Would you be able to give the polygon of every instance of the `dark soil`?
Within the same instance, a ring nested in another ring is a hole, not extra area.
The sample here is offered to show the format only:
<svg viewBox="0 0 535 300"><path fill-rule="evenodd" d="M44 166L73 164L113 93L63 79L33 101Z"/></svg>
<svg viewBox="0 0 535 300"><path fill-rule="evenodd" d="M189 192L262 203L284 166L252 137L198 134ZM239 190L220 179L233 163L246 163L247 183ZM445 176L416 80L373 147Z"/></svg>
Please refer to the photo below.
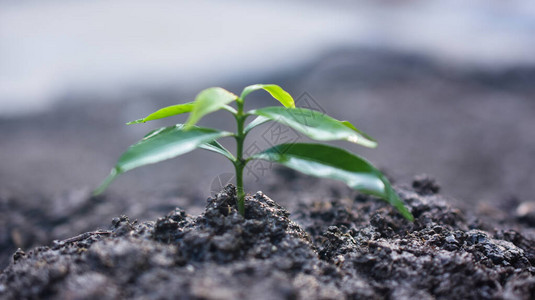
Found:
<svg viewBox="0 0 535 300"><path fill-rule="evenodd" d="M535 229L535 204L533 197L535 142L534 67L490 70L461 69L435 63L421 57L371 50L350 50L331 53L301 71L284 72L272 78L245 78L241 81L213 83L236 92L254 82L277 82L294 95L298 105L323 110L336 118L351 120L381 143L374 151L343 145L369 159L399 182L407 182L414 173L426 172L437 175L448 197L438 196L439 187L427 177L418 178L411 187L398 187L399 192L418 219L409 224L382 202L358 195L341 183L307 177L287 169L257 170L246 177L248 190L262 189L293 214L290 222L287 212L259 194L250 198L246 220L236 214L231 190L210 201L207 210L203 210L208 191L219 191L211 185L232 168L225 159L200 150L176 160L135 170L116 181L104 197L92 198L89 191L98 185L123 151L152 128L169 125L165 120L139 126L122 125L155 109L194 97L198 90L125 91L117 102L99 95L65 95L61 104L46 113L17 118L0 118L0 271L0 299L39 298L323 298L484 298L533 299L533 276ZM247 146L265 148L278 141L266 139L269 125L250 133ZM235 130L232 118L217 115L202 121L204 126ZM122 217L115 219L111 228L97 229L121 213L140 220L155 220L173 209L172 213L157 222L141 223ZM260 93L249 104L263 106L275 104L269 95ZM182 207L196 219L175 207Z"/></svg>
<svg viewBox="0 0 535 300"><path fill-rule="evenodd" d="M462 211L449 206L445 198L436 194L439 188L431 179L422 176L414 182L412 188L399 187L398 191L415 216L414 224L405 220L384 202L365 196L328 202L303 203L290 219L290 213L261 192L247 198L245 218L237 213L234 187L228 186L213 198L209 198L205 211L196 218L178 208L154 222L139 223L124 216L113 219L110 229L90 232L44 247L39 247L26 252L16 251L12 263L0 274L0 299L115 299L119 298L148 299L354 299L533 299L535 295L535 239L520 228L510 229L505 219L489 227L484 216L479 219L463 215Z"/></svg>
<svg viewBox="0 0 535 300"><path fill-rule="evenodd" d="M535 207L533 183L535 179L535 100L535 70L533 66L492 69L460 68L439 64L423 57L374 49L347 49L330 53L300 70L283 71L270 78L245 76L235 82L213 82L237 93L246 85L257 82L278 83L293 94L299 107L310 106L339 119L349 120L379 141L380 147L371 150L347 143L339 145L365 157L400 182L408 182L415 173L432 173L441 183L450 204L470 212L481 210L499 220L518 216L516 220L535 227ZM17 248L28 249L98 228L105 221L122 214L141 220L153 220L178 206L195 215L202 213L206 197L220 190L212 187L213 182L233 169L223 157L204 151L195 151L182 157L131 171L114 182L104 197L90 198L90 191L99 185L124 150L152 129L184 121L186 116L161 120L137 126L124 126L125 123L164 106L191 99L203 87L187 89L128 90L114 96L95 94L62 95L58 106L40 114L12 118L0 117L0 270L7 266ZM246 176L246 187L251 191L262 190L294 214L297 204L354 197L355 193L342 185L337 186L322 180L303 179L264 165ZM264 149L286 141L270 138L271 123L249 133L245 147ZM202 126L235 130L234 120L225 111L203 119ZM268 94L259 92L248 102L249 108L276 105ZM289 135L292 141L309 142L305 137Z"/></svg>

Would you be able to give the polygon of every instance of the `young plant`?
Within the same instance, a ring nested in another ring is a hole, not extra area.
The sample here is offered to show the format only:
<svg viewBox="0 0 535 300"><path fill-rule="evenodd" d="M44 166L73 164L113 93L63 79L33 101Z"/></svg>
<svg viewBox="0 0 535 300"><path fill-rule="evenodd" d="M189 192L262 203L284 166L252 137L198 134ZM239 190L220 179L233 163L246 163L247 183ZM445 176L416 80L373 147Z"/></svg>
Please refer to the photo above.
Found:
<svg viewBox="0 0 535 300"><path fill-rule="evenodd" d="M312 139L322 141L343 140L372 148L377 146L376 141L358 129L348 121L340 121L319 112L303 108L296 108L292 96L278 86L271 84L255 84L245 88L239 96L219 87L208 88L200 92L192 102L165 107L143 118L126 124L136 124L186 113L191 113L186 123L153 130L137 143L131 146L120 158L110 174L94 193L101 194L117 176L125 172L141 166L158 162L173 158L199 148L219 153L229 159L235 167L238 204L238 212L245 214L244 204L245 196L243 185L243 171L247 164L255 159L278 163L311 176L340 180L356 190L379 197L392 205L408 220L413 220L413 216L403 204L384 175L366 160L345 150L327 145L303 143L281 144L245 158L243 152L244 141L248 133L257 126L270 121L278 122L290 127ZM222 109L226 110L233 115L237 123L236 133L195 126L203 116ZM244 111L244 100L251 93L258 90L265 90L284 106L267 107L248 111ZM235 156L216 141L224 137L233 137L237 144L237 151ZM246 125L246 118L256 116L254 120ZM236 108L229 106L235 102Z"/></svg>

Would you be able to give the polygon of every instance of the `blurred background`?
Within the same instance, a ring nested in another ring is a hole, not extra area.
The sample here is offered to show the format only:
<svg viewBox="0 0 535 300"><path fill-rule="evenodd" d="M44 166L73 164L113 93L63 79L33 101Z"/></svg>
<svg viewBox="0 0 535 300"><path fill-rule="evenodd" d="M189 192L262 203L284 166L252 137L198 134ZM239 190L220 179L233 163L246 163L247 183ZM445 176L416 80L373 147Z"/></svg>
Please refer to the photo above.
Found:
<svg viewBox="0 0 535 300"><path fill-rule="evenodd" d="M293 95L299 106L312 107L339 119L348 119L378 140L380 146L372 151L355 145L339 144L368 158L399 184L409 184L414 175L425 173L435 177L454 204L478 207L507 199L512 207L535 200L535 2L486 0L460 1L318 1L139 1L135 0L91 1L0 1L0 249L0 267L5 265L16 248L48 243L109 224L112 217L122 214L148 221L180 205L192 213L200 213L208 196L217 190L219 181L227 180L233 166L213 153L197 151L168 162L134 170L118 178L103 197L91 198L90 193L107 174L122 152L151 129L184 121L184 116L135 126L123 125L163 106L191 101L202 88L219 85L238 94L244 86L256 83L277 83ZM319 200L355 196L354 192L332 182L296 178L296 174L269 167L249 173L247 189L250 193L260 189L288 208L305 198ZM232 117L223 111L202 119L202 125L234 129ZM249 137L247 148L268 147L271 142L268 124ZM260 91L248 97L248 108L278 104ZM295 134L291 139L305 141L304 137Z"/></svg>

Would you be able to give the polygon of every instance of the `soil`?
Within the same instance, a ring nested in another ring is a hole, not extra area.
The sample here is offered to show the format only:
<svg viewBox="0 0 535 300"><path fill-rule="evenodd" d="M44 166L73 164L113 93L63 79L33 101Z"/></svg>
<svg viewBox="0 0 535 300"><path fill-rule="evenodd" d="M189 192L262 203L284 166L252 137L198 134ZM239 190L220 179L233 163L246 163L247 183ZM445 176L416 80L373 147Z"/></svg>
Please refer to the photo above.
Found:
<svg viewBox="0 0 535 300"><path fill-rule="evenodd" d="M379 148L369 150L346 143L339 145L365 157L399 182L409 182L414 174L424 173L433 174L441 183L444 193L452 197L447 200L466 211L484 210L502 218L505 210L511 217L520 216L535 225L535 206L533 184L535 180L535 139L532 134L535 130L535 68L529 66L491 69L463 69L437 63L424 57L371 49L348 49L329 53L300 70L282 71L269 78L248 76L234 82L215 82L210 84L238 92L246 85L257 82L276 82L293 94L299 106L311 106L339 119L350 120L379 141ZM40 114L0 119L0 270L6 267L14 251L51 243L102 226L104 220L123 214L142 220L153 220L178 206L195 215L202 212L206 197L221 190L211 188L213 181L232 170L232 166L222 157L202 151L195 151L177 159L131 171L114 182L103 198L89 198L90 191L102 181L123 151L151 129L185 120L180 117L170 120L160 120L137 126L124 126L125 123L164 106L191 99L203 86L188 90L162 89L149 91L132 88L115 95L88 92L80 95L62 95L57 107ZM262 190L292 212L296 211L295 203L312 200L327 201L356 195L342 185L325 184L323 180L294 180L294 174L280 176L270 168L246 175L246 186L249 191ZM255 145L263 149L280 142L269 138L270 123L250 133L246 142L246 150ZM202 120L203 126L235 130L234 120L225 112ZM248 104L251 108L276 104L267 94L259 92ZM290 136L300 142L309 142L304 137Z"/></svg>
<svg viewBox="0 0 535 300"><path fill-rule="evenodd" d="M514 220L467 216L460 210L450 206L446 198L437 194L439 187L430 177L420 176L409 186L397 186L397 191L415 216L415 222L408 222L383 201L362 195L353 198L340 198L332 201L300 202L293 215L262 192L247 197L245 218L236 211L235 187L229 185L216 195L208 199L205 210L195 218L178 207L156 221L146 222L134 221L125 216L114 218L110 229L89 232L43 247L38 247L26 252L20 250L15 253L10 264L0 275L0 299L115 299L119 298L140 299L430 299L533 299L535 295L535 237L528 227Z"/></svg>
<svg viewBox="0 0 535 300"><path fill-rule="evenodd" d="M306 68L282 73L270 78L244 78L235 82L213 82L235 92L254 82L276 82L292 93L300 106L307 106L353 122L380 142L380 146L372 151L344 144L348 149L366 157L387 173L417 218L413 224L402 219L383 202L360 195L340 183L303 176L291 170L268 166L246 176L248 191L261 189L288 210L279 207L261 193L249 198L246 219L236 215L231 189L211 200L205 210L206 197L217 192L232 168L225 159L200 150L173 161L137 169L117 180L103 197L90 197L91 189L97 186L126 147L153 128L183 121L180 117L172 121L160 120L141 126L122 125L155 109L193 97L200 89L143 91L133 88L117 95L105 96L100 94L64 95L58 106L44 113L16 118L0 118L0 266L0 298L174 298L415 298L533 298L533 263L535 232L535 202L533 196L535 141L532 137L535 126L535 68L529 66L482 70L441 65L422 57L371 49L349 49L328 54ZM267 126L251 133L245 146L269 147L271 142ZM205 118L203 126L234 130L233 120L227 115ZM267 94L259 93L249 104L253 107L275 104ZM414 174L423 172L434 174L442 184L441 190L433 179L423 176L406 186ZM307 142L302 136L289 136L294 141Z"/></svg>

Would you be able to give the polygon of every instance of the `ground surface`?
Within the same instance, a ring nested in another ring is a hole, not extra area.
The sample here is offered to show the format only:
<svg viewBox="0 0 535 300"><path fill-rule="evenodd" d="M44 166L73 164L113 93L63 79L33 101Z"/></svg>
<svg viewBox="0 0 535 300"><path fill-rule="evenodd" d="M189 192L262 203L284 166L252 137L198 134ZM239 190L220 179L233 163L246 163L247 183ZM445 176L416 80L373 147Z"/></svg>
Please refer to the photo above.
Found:
<svg viewBox="0 0 535 300"><path fill-rule="evenodd" d="M280 293L304 293L300 286L330 295L350 294L346 281L359 285L359 296L403 295L440 296L445 287L437 281L443 275L462 274L446 282L462 282L463 274L473 274L479 283L472 287L476 297L529 295L533 278L528 275L533 259L532 231L535 224L534 174L535 164L535 89L533 68L463 70L436 65L422 58L378 51L353 50L332 53L307 68L272 78L249 78L233 83L213 83L237 92L245 85L258 82L276 82L293 93L300 106L310 106L341 119L351 120L379 141L380 147L371 151L345 144L341 145L368 158L387 173L395 183L409 183L413 175L426 172L434 175L442 185L445 197L426 196L411 200L414 192L400 190L413 209L430 208L419 223L407 224L377 202L351 204L357 193L338 183L299 176L294 172L269 166L250 170L247 191L261 190L292 213L291 219L302 227L277 233L300 245L300 255L311 255L312 261L286 272L283 267L273 267L264 286L255 285L259 293L284 281ZM2 273L31 272L26 283L3 277L2 293L13 296L13 287L33 283L44 288L28 291L31 295L61 293L77 289L85 275L111 293L130 295L147 292L128 290L122 283L140 278L110 280L104 268L92 259L99 259L76 251L113 251L113 243L123 243L141 254L160 251L167 262L144 262L142 268L167 268L180 275L177 280L192 296L214 285L218 291L230 297L243 292L238 286L243 277L234 277L224 293L220 277L197 283L180 278L192 269L183 269L181 259L192 259L194 270L226 275L239 273L233 263L252 265L253 270L268 269L277 262L270 259L248 262L252 252L233 254L222 263L219 256L200 261L188 254L177 254L176 240L154 242L154 225L141 225L144 221L155 220L179 206L192 216L203 213L207 197L221 191L233 166L211 153L196 152L170 162L135 170L118 179L105 195L95 198L90 196L91 190L103 179L122 151L152 128L170 124L164 121L137 126L122 125L162 106L187 101L199 91L133 91L114 102L94 101L99 95L88 95L86 104L71 104L69 96L55 109L46 113L17 119L0 119L0 270L9 266L18 247L27 253L17 252L18 262ZM277 138L267 125L250 135L247 146L252 150L287 140ZM122 232L108 233L107 220L127 214L133 224L133 235ZM37 253L29 249L99 229L105 232ZM202 120L205 126L233 128L230 116L218 114ZM423 261L410 261L411 273L400 265L408 254L442 266L435 275ZM194 236L214 233L209 229L201 229L194 217L188 217L181 226L190 226ZM257 94L249 107L275 104L267 95ZM59 252L68 254L58 261L48 261L40 255L56 257ZM481 245L471 242L480 233L471 229L483 229ZM262 247L267 242L252 238L250 247ZM244 271L244 283L249 276L256 282L262 275L253 276ZM306 141L303 137L289 134L288 139ZM36 272L32 265L38 261L43 273ZM444 253L446 262L456 261L443 267L440 260ZM295 235L305 230L311 240ZM489 250L497 247L504 258ZM456 212L446 220L443 212ZM330 231L329 225L345 225ZM296 277L302 271L308 276ZM369 210L377 213L359 214ZM246 226L235 220L238 227Z"/></svg>
<svg viewBox="0 0 535 300"><path fill-rule="evenodd" d="M459 210L451 207L443 197L435 194L439 189L435 182L426 177L421 177L412 182L412 188L398 186L398 191L416 218L414 224L407 221L381 201L362 196L328 202L301 203L294 216L260 191L247 199L245 219L236 212L235 187L229 186L208 201L204 212L198 216L192 216L178 208L155 221L137 222L124 216L113 219L111 227L95 231L58 242L53 245L15 253L13 262L0 276L0 295L2 299L46 298L157 299L195 298L200 299L414 299L532 299L535 295L535 237L531 231L503 220L500 226L486 224L484 220L466 216Z"/></svg>
<svg viewBox="0 0 535 300"><path fill-rule="evenodd" d="M237 93L244 85L259 82L274 82L280 84L294 95L299 106L312 107L340 119L350 120L379 141L379 148L371 150L345 143L340 145L363 155L389 174L395 180L408 183L415 174L426 173L433 174L456 203L473 212L497 207L506 201L513 209L534 207L535 158L535 92L533 68L521 68L486 70L462 69L435 64L423 58L381 51L348 50L331 53L306 68L272 78L244 78L242 83L213 82ZM124 150L151 129L184 120L157 121L137 126L124 126L125 122L135 119L161 107L190 99L199 91L141 91L134 89L116 99L100 99L98 95L84 95L86 102L67 96L57 108L46 113L17 119L0 119L0 267L4 267L16 249L48 244L55 239L61 239L102 226L102 221L123 214L142 220L154 219L176 206L183 207L194 214L201 213L206 197L220 190L219 178L227 179L232 167L225 159L208 152L198 151L167 163L141 168L127 173L115 182L104 197L96 199L88 197L90 190L99 184ZM293 174L281 178L270 166L264 166L246 175L248 191L262 190L293 212L298 199L306 196L320 200L356 195L342 186L316 181L311 185L303 185L298 180L291 185ZM268 124L251 133L246 142L246 148L252 152L279 142L297 141L306 142L305 138L290 132L279 136ZM231 117L223 113L202 120L203 125L234 130ZM251 96L248 106L275 105L273 100L260 92Z"/></svg>

